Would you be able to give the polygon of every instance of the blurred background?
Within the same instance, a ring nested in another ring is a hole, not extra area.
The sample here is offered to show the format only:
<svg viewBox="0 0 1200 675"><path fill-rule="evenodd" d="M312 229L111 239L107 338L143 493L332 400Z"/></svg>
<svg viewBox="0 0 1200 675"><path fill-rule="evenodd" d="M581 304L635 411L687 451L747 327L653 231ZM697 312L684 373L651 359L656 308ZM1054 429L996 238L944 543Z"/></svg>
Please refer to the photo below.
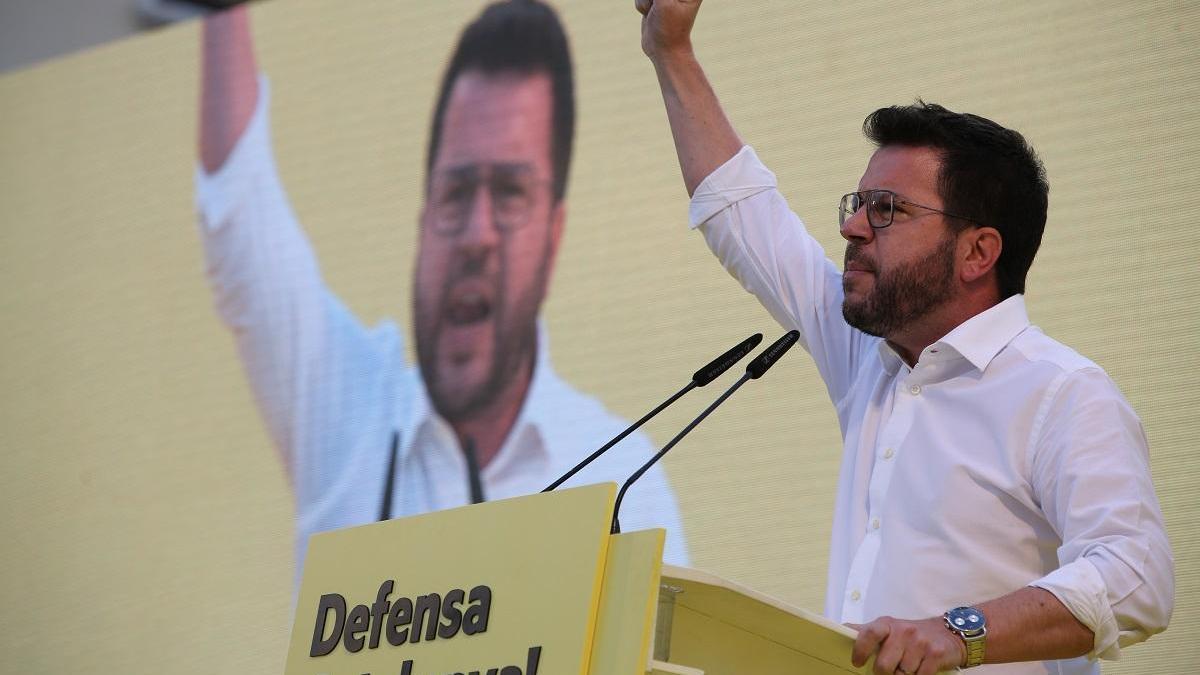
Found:
<svg viewBox="0 0 1200 675"><path fill-rule="evenodd" d="M170 0L0 1L0 547L0 593L10 609L0 615L0 672L277 672L283 668L294 594L292 497L244 379L231 338L214 313L193 212L200 14L212 8ZM1176 613L1170 630L1104 667L1106 675L1193 672L1200 619L1200 461L1193 449L1200 424L1200 232L1186 207L1200 178L1200 2L1067 1L1046 3L708 1L697 27L696 44L735 126L779 176L782 191L826 250L838 255L837 198L857 182L871 150L858 125L876 106L922 99L979 113L1023 132L1045 160L1051 185L1050 223L1028 285L1033 323L1106 368L1141 416L1150 440L1152 470L1178 564ZM625 418L637 418L716 352L753 331L779 333L771 318L728 277L686 225L686 201L654 74L638 48L638 17L630 2L556 1L574 48L579 116L566 231L544 317L559 375ZM440 71L460 28L485 2L269 0L251 6L259 66L271 81L274 147L280 174L332 287L366 324L392 317L407 332L413 247L428 121ZM841 449L836 417L811 362L798 351L712 417L664 460L681 508L694 565L810 609L822 608L833 490ZM660 445L703 407L697 395L655 421L647 434Z"/></svg>

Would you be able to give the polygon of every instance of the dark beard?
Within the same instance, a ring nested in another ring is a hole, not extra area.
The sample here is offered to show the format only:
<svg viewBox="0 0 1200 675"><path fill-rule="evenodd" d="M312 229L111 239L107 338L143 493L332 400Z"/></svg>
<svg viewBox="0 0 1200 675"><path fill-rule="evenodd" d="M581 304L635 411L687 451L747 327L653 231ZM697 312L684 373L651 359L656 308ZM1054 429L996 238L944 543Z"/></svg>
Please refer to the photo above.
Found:
<svg viewBox="0 0 1200 675"><path fill-rule="evenodd" d="M951 298L953 294L955 236L946 236L936 250L920 260L905 264L884 274L879 273L877 268L874 288L864 300L852 304L847 298L843 303L843 317L848 324L870 335L885 338L924 317ZM851 260L861 255L855 244L848 244L846 259Z"/></svg>
<svg viewBox="0 0 1200 675"><path fill-rule="evenodd" d="M420 374L433 407L444 420L454 423L477 418L495 404L515 382L521 379L531 380L536 358L538 333L537 318L548 277L541 278L534 287L512 300L505 294L502 280L508 276L503 266L496 278L488 280L497 290L491 300L491 315L485 319L492 322L494 329L491 362L484 378L471 387L456 389L447 383L451 375L440 368L441 331L446 325L448 311L444 304L426 308L421 301L422 295L419 289L414 293L414 330ZM459 260L456 275L445 280L442 295L444 299L455 283L472 275L483 274L481 260ZM547 241L540 251L534 253L545 270L550 247ZM500 265L505 266L509 260L501 258Z"/></svg>
<svg viewBox="0 0 1200 675"><path fill-rule="evenodd" d="M537 335L536 322L513 340L506 340L504 336L496 335L492 366L485 381L465 396L450 397L438 383L443 376L433 360L427 368L422 362L421 374L426 384L426 388L435 409L442 418L451 423L469 420L477 417L500 399L506 389L526 371L528 380L532 380L532 371L535 366L537 345Z"/></svg>

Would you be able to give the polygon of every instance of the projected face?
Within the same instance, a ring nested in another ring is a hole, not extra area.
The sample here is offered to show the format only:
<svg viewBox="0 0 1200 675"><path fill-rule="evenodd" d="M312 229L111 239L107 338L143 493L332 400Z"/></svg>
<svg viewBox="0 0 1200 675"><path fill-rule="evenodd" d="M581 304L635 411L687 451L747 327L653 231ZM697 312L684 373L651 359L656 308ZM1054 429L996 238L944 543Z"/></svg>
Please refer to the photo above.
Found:
<svg viewBox="0 0 1200 675"><path fill-rule="evenodd" d="M442 139L432 168L429 192L421 216L420 250L417 258L414 301L416 342L421 372L435 407L449 421L469 419L510 398L523 396L536 345L536 316L544 299L563 222L564 206L553 199L551 158L552 98L550 79L544 75L489 75L467 70L455 80L445 112Z"/></svg>
<svg viewBox="0 0 1200 675"><path fill-rule="evenodd" d="M861 208L843 223L841 233L847 240L843 280L844 297L843 314L847 323L871 335L886 337L921 319L953 297L955 273L954 253L957 240L940 213L903 204L897 200L892 225L881 229L870 228L865 207ZM942 201L936 185L941 160L933 149L886 145L874 153L860 182L858 190L887 189L909 201L941 208Z"/></svg>

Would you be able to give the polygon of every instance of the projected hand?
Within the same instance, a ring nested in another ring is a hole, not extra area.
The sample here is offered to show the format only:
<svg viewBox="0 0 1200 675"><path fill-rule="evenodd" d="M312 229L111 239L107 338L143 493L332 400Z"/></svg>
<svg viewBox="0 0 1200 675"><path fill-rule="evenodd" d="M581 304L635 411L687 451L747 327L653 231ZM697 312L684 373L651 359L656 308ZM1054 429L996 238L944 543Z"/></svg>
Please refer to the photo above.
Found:
<svg viewBox="0 0 1200 675"><path fill-rule="evenodd" d="M248 12L243 4L232 9L208 16L203 23L202 40L199 154L206 172L214 172L222 166L253 114L258 99L257 72Z"/></svg>
<svg viewBox="0 0 1200 675"><path fill-rule="evenodd" d="M635 7L643 16L641 33L643 51L652 58L657 54L690 49L690 34L702 0L635 0Z"/></svg>

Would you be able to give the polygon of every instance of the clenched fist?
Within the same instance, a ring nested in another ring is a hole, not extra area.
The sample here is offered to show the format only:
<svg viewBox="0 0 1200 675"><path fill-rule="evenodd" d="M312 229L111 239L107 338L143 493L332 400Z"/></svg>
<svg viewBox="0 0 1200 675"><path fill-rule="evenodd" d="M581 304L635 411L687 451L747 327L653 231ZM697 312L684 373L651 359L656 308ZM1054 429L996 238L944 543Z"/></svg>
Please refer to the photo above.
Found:
<svg viewBox="0 0 1200 675"><path fill-rule="evenodd" d="M635 0L636 9L643 15L641 32L642 50L652 59L657 56L681 50L691 50L690 34L702 0Z"/></svg>

